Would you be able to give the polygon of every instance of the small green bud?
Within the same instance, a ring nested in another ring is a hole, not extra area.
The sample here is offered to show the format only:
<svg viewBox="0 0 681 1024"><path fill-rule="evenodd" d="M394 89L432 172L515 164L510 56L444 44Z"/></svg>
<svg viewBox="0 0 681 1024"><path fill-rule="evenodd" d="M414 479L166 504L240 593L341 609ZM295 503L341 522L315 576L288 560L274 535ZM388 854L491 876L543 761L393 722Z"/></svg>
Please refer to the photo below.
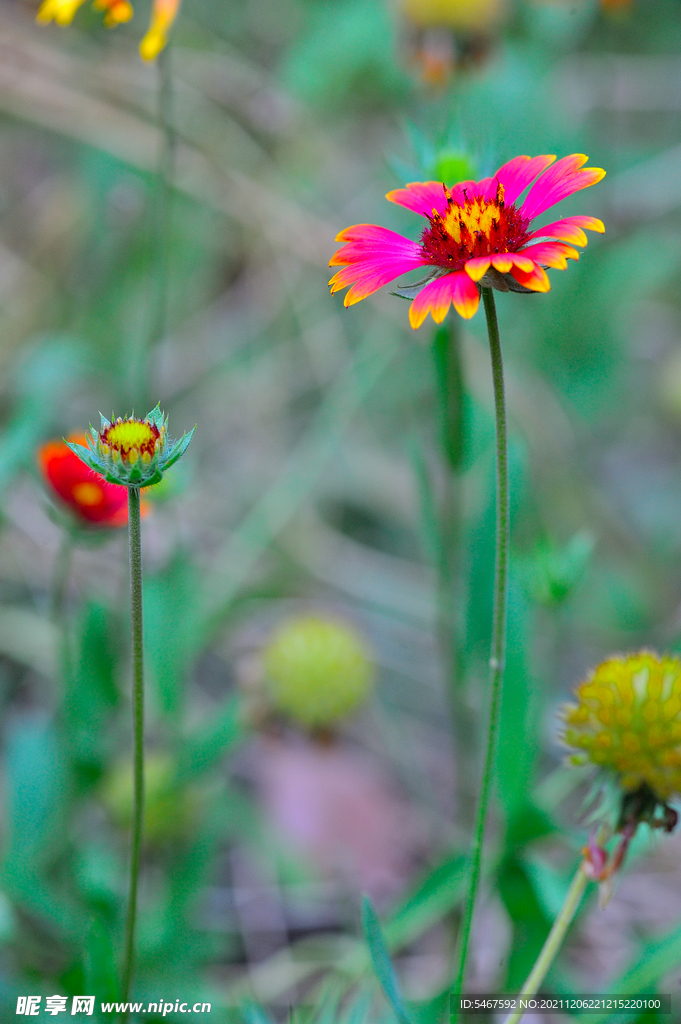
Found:
<svg viewBox="0 0 681 1024"><path fill-rule="evenodd" d="M185 434L177 441L170 440L167 435L167 420L158 405L142 420L131 417L108 420L102 416L100 431L90 427L90 435L86 437L87 447L76 443L66 442L71 450L88 466L111 483L137 488L147 487L160 482L166 469L173 465L186 451L196 428Z"/></svg>

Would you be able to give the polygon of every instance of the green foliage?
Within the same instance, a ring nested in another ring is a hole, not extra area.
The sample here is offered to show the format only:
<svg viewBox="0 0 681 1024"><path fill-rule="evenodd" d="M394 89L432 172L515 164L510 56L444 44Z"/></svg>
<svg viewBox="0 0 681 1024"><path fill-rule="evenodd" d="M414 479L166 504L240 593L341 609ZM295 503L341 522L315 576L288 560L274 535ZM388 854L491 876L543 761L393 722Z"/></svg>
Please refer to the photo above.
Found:
<svg viewBox="0 0 681 1024"><path fill-rule="evenodd" d="M333 108L350 103L369 108L407 90L408 81L395 65L394 56L396 40L388 9L377 0L336 0L319 6L311 21L309 31L289 49L283 71L283 80L295 93L314 103Z"/></svg>
<svg viewBox="0 0 681 1024"><path fill-rule="evenodd" d="M567 199L546 221L581 213L602 216L607 228L564 273L552 269L550 294L499 296L511 439L512 553L506 673L483 873L491 907L503 906L512 934L494 985L519 989L561 905L589 824L579 819L580 783L562 775L553 715L575 681L610 652L673 644L677 635L681 489L678 460L681 399L678 109L675 64L681 33L677 0L637 0L618 18L593 4L508 4L508 21L471 37L436 26L424 32L385 0L183 0L171 50L159 67L141 67L135 47L150 4L112 33L87 2L70 28L39 29L9 1L1 11L7 78L0 96L0 698L4 813L0 905L0 1018L12 1019L19 993L96 991L98 999L115 998L124 921L131 798L128 607L124 531L76 538L70 575L59 601L54 561L62 525L43 514L48 484L38 479L35 451L41 441L79 431L101 410L149 408L160 399L174 423L198 424L192 457L168 477L143 523L148 790L136 992L211 1001L215 1021L305 1024L440 1024L446 1019L486 706L495 534L492 397L483 316L409 329L406 304L378 294L346 310L325 288L334 235L349 223L376 221L416 241L426 221L382 197L408 181L482 178L517 154L586 152L609 172L603 184ZM283 617L336 610L357 624L376 650L378 682L372 704L350 726L305 737L274 719L263 696L262 649ZM681 964L681 940L666 907L667 860L645 912L621 900L622 938L636 949L623 976L597 985L621 993L654 989ZM580 956L559 956L545 984L561 991L583 991L584 916L597 913L593 891L569 935ZM634 842L624 872L671 848L660 835ZM354 928L362 885L381 909L382 926L368 901L363 908L364 942ZM444 61L442 90L423 80L424 58ZM405 274L382 290L412 296L416 284ZM405 952L403 996L390 957ZM473 931L482 947L489 939L482 916Z"/></svg>
<svg viewBox="0 0 681 1024"><path fill-rule="evenodd" d="M379 921L369 899L365 896L362 902L362 929L369 948L373 969L390 1004L400 1024L412 1024L411 1018L407 1011L402 998L399 985L386 945Z"/></svg>

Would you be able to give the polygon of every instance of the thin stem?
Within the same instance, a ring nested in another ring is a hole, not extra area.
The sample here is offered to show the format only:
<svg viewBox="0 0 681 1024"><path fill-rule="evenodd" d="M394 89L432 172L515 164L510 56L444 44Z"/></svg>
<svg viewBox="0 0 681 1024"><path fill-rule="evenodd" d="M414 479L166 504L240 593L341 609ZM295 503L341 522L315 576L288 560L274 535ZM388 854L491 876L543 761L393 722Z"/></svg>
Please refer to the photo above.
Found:
<svg viewBox="0 0 681 1024"><path fill-rule="evenodd" d="M140 511L140 488L129 487L128 492L130 571L133 686L134 781L134 794L131 846L129 904L126 925L124 959L122 979L122 1000L128 1002L134 967L135 939L138 881L143 822L144 798L144 677L143 654L142 587ZM127 1021L129 1015L124 1011L123 1022Z"/></svg>
<svg viewBox="0 0 681 1024"><path fill-rule="evenodd" d="M55 625L62 626L65 615L65 605L73 553L73 535L65 529L62 534L53 569L50 588L50 616Z"/></svg>
<svg viewBox="0 0 681 1024"><path fill-rule="evenodd" d="M490 662L490 708L482 779L478 797L472 846L469 884L460 940L458 973L453 993L456 1002L463 988L470 935L480 874L486 820L492 781L505 657L509 551L509 504L507 434L503 366L497 318L492 288L482 287L482 294L487 321L491 358L496 424L497 514L493 623ZM453 1018L454 1023L459 1017L455 1007Z"/></svg>
<svg viewBox="0 0 681 1024"><path fill-rule="evenodd" d="M537 960L520 993L521 997L532 997L537 993L563 941L580 903L586 887L588 879L584 872L582 861L573 879L560 912L556 918ZM505 1024L518 1024L523 1015L523 1011L518 1010L506 1019Z"/></svg>

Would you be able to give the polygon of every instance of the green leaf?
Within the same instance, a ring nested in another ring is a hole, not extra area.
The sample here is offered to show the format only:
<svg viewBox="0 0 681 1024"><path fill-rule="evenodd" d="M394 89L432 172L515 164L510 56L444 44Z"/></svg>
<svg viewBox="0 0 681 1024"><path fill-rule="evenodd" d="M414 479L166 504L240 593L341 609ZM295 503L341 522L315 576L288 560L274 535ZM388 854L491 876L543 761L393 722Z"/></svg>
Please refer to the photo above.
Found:
<svg viewBox="0 0 681 1024"><path fill-rule="evenodd" d="M83 971L86 992L97 992L97 1000L114 1001L119 998L117 960L110 929L98 918L93 918L85 938L83 954Z"/></svg>
<svg viewBox="0 0 681 1024"><path fill-rule="evenodd" d="M451 468L457 472L461 471L464 459L466 426L465 417L464 388L460 332L457 318L450 317L448 322L436 331L433 343L433 350L439 406L440 430L443 450Z"/></svg>
<svg viewBox="0 0 681 1024"><path fill-rule="evenodd" d="M442 545L441 534L434 491L434 485L424 453L423 440L413 435L409 448L413 472L419 496L419 524L423 543L426 553L433 565L438 565L442 557Z"/></svg>
<svg viewBox="0 0 681 1024"><path fill-rule="evenodd" d="M608 985L609 990L626 996L655 991L659 980L670 971L677 969L681 962L681 928L677 928L661 939L644 943L638 957L622 975ZM607 1012L589 1018L592 1024L601 1024L612 1019ZM635 1018L636 1014L632 1013L629 1017L621 1017L622 1023ZM673 1004L677 997L673 996L672 1000Z"/></svg>
<svg viewBox="0 0 681 1024"><path fill-rule="evenodd" d="M234 697L225 703L222 710L213 715L209 724L198 730L183 742L177 770L177 782L183 783L192 779L206 771L247 736L248 732L244 725L243 703L240 697Z"/></svg>
<svg viewBox="0 0 681 1024"><path fill-rule="evenodd" d="M362 904L362 924L363 932L369 948L373 968L386 996L396 1015L400 1024L413 1024L404 1004L400 991L398 981L394 971L378 919L368 897L364 896Z"/></svg>
<svg viewBox="0 0 681 1024"><path fill-rule="evenodd" d="M120 625L110 609L96 602L89 602L81 612L76 627L76 637L71 667L66 672L63 712L66 738L71 754L80 762L98 766L102 764L110 747L111 737L108 726L119 698L116 682L122 645Z"/></svg>
<svg viewBox="0 0 681 1024"><path fill-rule="evenodd" d="M160 705L164 713L172 717L178 715L184 700L184 685L190 661L194 653L195 609L195 597L199 587L198 571L181 552L162 572L146 577L144 585L144 616L145 644L151 675L154 681Z"/></svg>
<svg viewBox="0 0 681 1024"><path fill-rule="evenodd" d="M552 924L537 899L532 885L527 877L523 864L514 857L509 857L504 860L498 872L497 879L498 890L513 923L513 935L506 978L506 990L512 992L520 991L542 948Z"/></svg>
<svg viewBox="0 0 681 1024"><path fill-rule="evenodd" d="M239 1011L246 1024L274 1024L273 1020L260 1005L250 1002L243 1002L239 1008Z"/></svg>
<svg viewBox="0 0 681 1024"><path fill-rule="evenodd" d="M415 939L458 905L464 895L467 877L467 857L457 853L432 869L414 892L405 899L391 915L385 926L386 940L390 949L401 948Z"/></svg>
<svg viewBox="0 0 681 1024"><path fill-rule="evenodd" d="M503 683L496 762L497 790L503 807L509 818L524 811L532 787L537 753L536 730L538 711L538 687L530 674L527 649L528 638L532 636L532 624L528 603L512 568L509 584L506 665Z"/></svg>
<svg viewBox="0 0 681 1024"><path fill-rule="evenodd" d="M74 936L81 930L81 915L78 909L52 891L43 877L43 869L59 855L67 838L66 817L69 798L69 780L65 761L54 729L42 715L32 715L16 720L7 740L5 767L6 830L5 851L2 875L5 891L32 913L49 921L54 926Z"/></svg>
<svg viewBox="0 0 681 1024"><path fill-rule="evenodd" d="M491 451L487 451L490 461L487 479L486 498L471 526L467 539L467 556L470 567L469 582L469 599L467 613L467 645L470 656L487 662L490 650L493 594L496 515L496 479ZM524 446L511 439L509 446L509 464L511 519L511 534L513 537L513 526L523 499L527 459L527 454Z"/></svg>

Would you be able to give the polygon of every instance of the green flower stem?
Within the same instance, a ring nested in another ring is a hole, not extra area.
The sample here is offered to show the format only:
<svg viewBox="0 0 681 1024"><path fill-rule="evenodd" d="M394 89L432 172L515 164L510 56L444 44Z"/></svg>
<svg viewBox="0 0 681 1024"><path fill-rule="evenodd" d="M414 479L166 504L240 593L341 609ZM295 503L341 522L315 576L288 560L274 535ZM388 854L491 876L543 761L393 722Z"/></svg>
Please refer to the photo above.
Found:
<svg viewBox="0 0 681 1024"><path fill-rule="evenodd" d="M56 556L53 569L50 588L50 616L55 625L63 628L65 613L66 598L74 548L73 537L69 530L65 529L62 533L60 544Z"/></svg>
<svg viewBox="0 0 681 1024"><path fill-rule="evenodd" d="M573 879L560 912L556 918L537 960L520 993L522 997L532 997L536 994L560 948L570 925L578 908L587 885L588 880L583 868L583 863L581 863ZM505 1024L518 1024L523 1015L523 1011L518 1010L506 1019Z"/></svg>
<svg viewBox="0 0 681 1024"><path fill-rule="evenodd" d="M455 1000L462 993L470 935L480 874L486 820L492 781L505 657L510 527L506 414L502 357L495 304L492 288L482 287L482 294L486 316L491 356L496 422L497 509L496 552L493 621L490 663L490 708L482 779L477 804L472 845L469 884L460 939L458 972L453 994ZM453 1021L457 1020L458 1012L454 1010Z"/></svg>
<svg viewBox="0 0 681 1024"><path fill-rule="evenodd" d="M131 848L129 904L126 926L122 984L122 1001L129 1001L134 965L138 878L142 837L144 802L144 688L141 543L140 488L129 487L128 492L132 649L133 683L134 782L134 794ZM127 1011L123 1017L124 1023L128 1018Z"/></svg>

